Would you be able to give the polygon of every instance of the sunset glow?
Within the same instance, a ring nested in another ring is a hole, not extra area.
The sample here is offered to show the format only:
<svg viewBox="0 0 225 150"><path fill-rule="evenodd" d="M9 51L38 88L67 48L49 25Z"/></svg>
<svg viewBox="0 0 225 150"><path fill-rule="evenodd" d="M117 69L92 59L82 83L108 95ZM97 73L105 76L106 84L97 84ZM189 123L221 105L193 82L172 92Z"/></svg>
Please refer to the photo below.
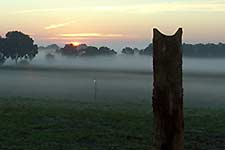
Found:
<svg viewBox="0 0 225 150"><path fill-rule="evenodd" d="M165 1L161 0L157 1L149 0L121 0L113 1L91 0L70 0L66 1L60 0L41 0L37 1L21 0L10 1L1 1L0 12L1 23L0 34L3 37L7 31L15 30L19 30L32 36L37 44L42 45L46 45L50 43L54 43L62 45L71 41L75 41L79 40L80 42L99 46L103 45L110 46L117 49L126 46L130 46L143 48L151 42L152 38L152 28L157 27L166 34L172 34L178 27L182 27L184 30L184 42L192 43L225 42L225 8L225 0L218 0L214 1L210 0L182 0L184 1L173 0ZM12 2L15 7L12 10Z"/></svg>
<svg viewBox="0 0 225 150"><path fill-rule="evenodd" d="M67 42L73 44L74 46L78 46L82 43L76 42Z"/></svg>

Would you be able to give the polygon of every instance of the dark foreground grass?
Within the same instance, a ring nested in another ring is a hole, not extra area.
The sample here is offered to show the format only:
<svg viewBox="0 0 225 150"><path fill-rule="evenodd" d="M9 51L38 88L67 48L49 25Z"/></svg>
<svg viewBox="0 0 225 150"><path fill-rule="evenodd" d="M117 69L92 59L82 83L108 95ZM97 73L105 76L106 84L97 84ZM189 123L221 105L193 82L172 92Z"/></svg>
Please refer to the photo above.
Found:
<svg viewBox="0 0 225 150"><path fill-rule="evenodd" d="M17 150L146 150L151 148L152 138L152 112L150 102L144 100L137 103L126 101L98 102L87 102L68 100L39 99L21 98L0 98L0 149ZM185 111L185 149L210 150L225 150L225 112L223 109L187 108Z"/></svg>

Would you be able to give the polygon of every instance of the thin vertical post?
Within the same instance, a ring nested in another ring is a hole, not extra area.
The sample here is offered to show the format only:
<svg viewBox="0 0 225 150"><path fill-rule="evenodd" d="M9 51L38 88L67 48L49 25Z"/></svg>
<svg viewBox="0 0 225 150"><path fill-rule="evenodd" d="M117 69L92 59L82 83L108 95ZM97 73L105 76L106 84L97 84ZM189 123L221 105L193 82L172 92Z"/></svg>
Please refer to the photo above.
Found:
<svg viewBox="0 0 225 150"><path fill-rule="evenodd" d="M153 93L152 102L154 117L154 132L153 145L152 150L184 150L184 130L183 107L183 99L182 76L182 29L180 28L175 34L171 36L167 36L161 33L157 29L153 29L153 64L154 80L153 87L154 85Z"/></svg>
<svg viewBox="0 0 225 150"><path fill-rule="evenodd" d="M97 80L95 80L97 79L93 80L94 84L94 99L96 102L97 96Z"/></svg>

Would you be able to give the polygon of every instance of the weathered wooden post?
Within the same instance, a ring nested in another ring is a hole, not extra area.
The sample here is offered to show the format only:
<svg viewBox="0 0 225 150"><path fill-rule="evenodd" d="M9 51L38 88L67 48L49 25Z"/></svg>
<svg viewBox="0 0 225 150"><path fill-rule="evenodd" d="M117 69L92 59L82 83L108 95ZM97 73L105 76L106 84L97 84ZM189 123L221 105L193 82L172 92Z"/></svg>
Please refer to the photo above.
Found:
<svg viewBox="0 0 225 150"><path fill-rule="evenodd" d="M154 124L154 132L153 145L152 150L184 150L184 130L183 107L183 99L182 76L182 27L172 36L167 36L161 33L157 29L153 29L154 34L153 39L153 66L154 78L153 100Z"/></svg>

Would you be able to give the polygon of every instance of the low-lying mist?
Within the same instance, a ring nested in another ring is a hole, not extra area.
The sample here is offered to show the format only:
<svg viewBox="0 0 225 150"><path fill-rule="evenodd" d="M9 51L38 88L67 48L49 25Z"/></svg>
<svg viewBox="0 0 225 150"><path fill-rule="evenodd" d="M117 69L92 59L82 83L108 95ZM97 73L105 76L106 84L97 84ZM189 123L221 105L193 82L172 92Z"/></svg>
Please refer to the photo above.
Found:
<svg viewBox="0 0 225 150"><path fill-rule="evenodd" d="M127 55L121 54L114 56L104 56L74 57L62 56L61 54L53 53L53 50L40 50L37 56L31 61L29 65L35 67L39 67L67 69L76 69L109 70L125 71L142 72L152 72L153 68L152 61L152 56L136 55ZM224 65L225 67L225 58L193 58L183 57L183 69L184 73L197 73L218 74L225 73ZM14 61L9 60L5 64L5 66L14 66L16 65ZM49 59L45 56L50 53L54 54L53 55L54 57Z"/></svg>
<svg viewBox="0 0 225 150"><path fill-rule="evenodd" d="M151 71L151 58L148 56L127 56L120 54L122 55L110 56L92 56L74 57L64 56L60 54L54 54L54 58L49 59L46 57L47 53L46 51L40 51L36 57L29 64L35 67L52 67L56 68L75 69L93 69L110 70L139 71ZM5 63L6 66L16 65L15 62L10 60Z"/></svg>
<svg viewBox="0 0 225 150"><path fill-rule="evenodd" d="M33 61L28 65L22 65L25 69L14 69L21 65L17 65L16 65L14 61L8 61L3 66L9 69L0 68L0 83L3 85L0 89L1 96L6 97L14 96L33 97L72 99L80 101L94 101L94 80L97 80L97 101L115 101L140 102L146 100L150 102L151 101L153 84L152 69L152 56L142 56L138 55L134 56L120 55L104 57L68 57L53 53L55 58L47 59L46 55L50 52L48 51L40 51ZM183 58L183 65L184 75L183 79L184 95L184 100L185 106L195 106L200 107L204 106L209 107L225 107L225 95L224 91L225 79L225 59ZM48 68L41 72L40 68ZM88 70L86 71L75 71L80 69ZM49 71L49 68L53 68L54 71ZM94 72L99 69L101 69L101 72ZM25 66L29 66L27 70Z"/></svg>

